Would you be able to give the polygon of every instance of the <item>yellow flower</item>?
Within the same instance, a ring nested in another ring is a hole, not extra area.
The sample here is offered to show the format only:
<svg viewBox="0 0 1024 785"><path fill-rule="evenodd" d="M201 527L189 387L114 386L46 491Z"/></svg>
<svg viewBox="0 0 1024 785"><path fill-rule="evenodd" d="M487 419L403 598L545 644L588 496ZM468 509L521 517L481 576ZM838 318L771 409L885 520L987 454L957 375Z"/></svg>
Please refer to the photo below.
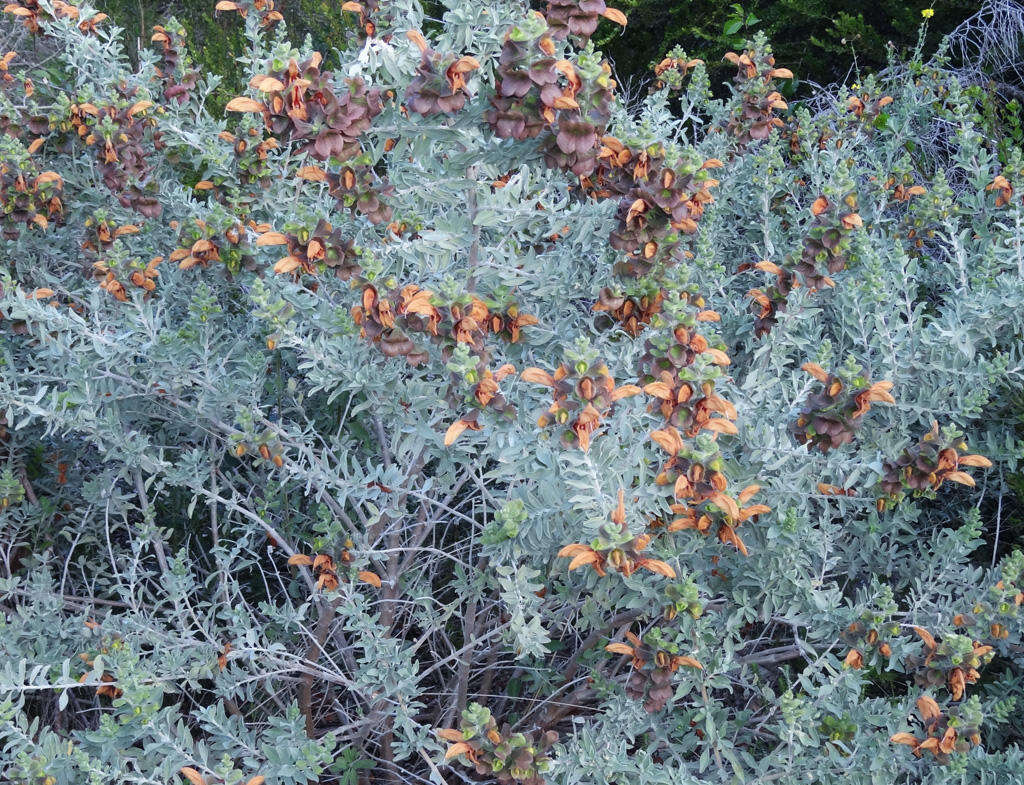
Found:
<svg viewBox="0 0 1024 785"><path fill-rule="evenodd" d="M921 11L922 18L929 19L934 16L934 8L926 8Z"/></svg>

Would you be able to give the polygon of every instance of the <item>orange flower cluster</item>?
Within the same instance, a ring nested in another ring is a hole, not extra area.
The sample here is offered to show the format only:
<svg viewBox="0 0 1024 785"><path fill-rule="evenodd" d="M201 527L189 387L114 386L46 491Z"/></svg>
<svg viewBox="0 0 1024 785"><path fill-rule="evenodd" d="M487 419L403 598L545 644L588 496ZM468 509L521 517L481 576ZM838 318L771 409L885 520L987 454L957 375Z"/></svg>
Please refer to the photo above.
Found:
<svg viewBox="0 0 1024 785"><path fill-rule="evenodd" d="M930 751L939 763L948 763L951 752L967 752L972 744L979 745L981 741L979 730L979 718L967 717L956 717L955 722L950 722L951 717L943 714L935 700L926 694L917 699L916 704L926 735L924 739L918 739L915 735L904 732L894 734L889 740L894 743L910 746L915 756L921 757L923 751Z"/></svg>
<svg viewBox="0 0 1024 785"><path fill-rule="evenodd" d="M243 434L237 434L231 438L237 443L233 451L235 456L241 459L251 448L255 448L257 454L262 459L270 462L279 468L284 467L284 448L280 441L271 432L267 431L257 438L255 444L246 442Z"/></svg>
<svg viewBox="0 0 1024 785"><path fill-rule="evenodd" d="M655 89L661 89L667 86L671 89L678 90L682 88L683 82L688 72L697 65L703 64L704 60L668 56L658 63L653 70L656 78L654 84Z"/></svg>
<svg viewBox="0 0 1024 785"><path fill-rule="evenodd" d="M892 189L892 198L897 201L905 203L915 196L922 195L927 192L923 186L917 185L908 185L909 177L904 177L905 182L897 183L894 178L888 178L885 183L885 189Z"/></svg>
<svg viewBox="0 0 1024 785"><path fill-rule="evenodd" d="M127 274L127 283L145 291L147 295L156 289L156 280L159 276L158 266L163 260L163 256L157 256L144 263L138 259L133 260L126 270L113 270L106 259L97 259L92 265L94 275L99 282L99 286L120 301L127 301L127 292L126 283L117 273ZM81 244L82 249L96 256L105 256L113 247L117 239L139 233L140 227L134 224L115 226L105 219L88 218L85 223L91 232Z"/></svg>
<svg viewBox="0 0 1024 785"><path fill-rule="evenodd" d="M624 491L619 490L618 504L611 514L612 527L606 527L605 536L598 538L598 544L594 547L583 544L571 544L564 547L558 552L558 558L571 558L568 568L570 572L580 567L589 566L602 578L607 574L606 567L610 567L624 576L628 577L641 568L668 578L675 578L676 574L670 565L663 561L644 556L642 552L648 547L652 536L645 534L630 538L625 516Z"/></svg>
<svg viewBox="0 0 1024 785"><path fill-rule="evenodd" d="M235 157L235 165L239 182L242 185L265 187L269 184L270 168L266 163L272 150L280 149L280 144L275 137L262 138L257 143L254 138L260 133L252 127L248 132L248 138L240 138L227 131L220 132L217 137L232 146ZM252 199L252 194L245 196L239 194L234 197L242 204ZM212 182L202 181L202 190L214 190ZM224 201L221 193L214 191L219 200Z"/></svg>
<svg viewBox="0 0 1024 785"><path fill-rule="evenodd" d="M841 204L831 202L824 196L819 196L811 205L813 221L798 256L790 255L785 268L766 260L753 264L740 264L739 271L757 269L776 275L776 283L765 291L755 288L748 292L756 318L754 328L755 336L760 337L769 333L778 320L778 312L785 309L789 293L801 283L812 290L833 286L834 282L829 275L845 269L851 241L850 235L853 230L862 226L864 222L856 211L857 201L856 194L850 193L845 196Z"/></svg>
<svg viewBox="0 0 1024 785"><path fill-rule="evenodd" d="M995 206L998 208L1009 204L1014 194L1014 187L1004 175L1000 174L995 177L992 183L986 186L986 191L994 191L996 194Z"/></svg>
<svg viewBox="0 0 1024 785"><path fill-rule="evenodd" d="M1005 567L1003 574L1007 580L1001 579L990 588L988 597L974 604L969 613L959 613L954 616L953 622L956 627L972 628L987 625L989 634L994 641L1005 640L1010 636L1007 624L1012 625L1017 617L1018 609L1024 606L1024 573L1013 574Z"/></svg>
<svg viewBox="0 0 1024 785"><path fill-rule="evenodd" d="M496 136L521 140L537 136L545 129L551 129L555 135L545 150L548 166L568 169L581 176L593 171L599 146L599 138L609 118L614 85L608 64L603 63L599 73L592 75L581 74L569 61L554 59L555 46L549 32L542 23L537 34L508 34L503 45L496 73L496 93L491 99L492 107L485 116Z"/></svg>
<svg viewBox="0 0 1024 785"><path fill-rule="evenodd" d="M358 138L369 128L373 119L383 110L380 89L367 87L361 78L345 79L347 89L339 94L335 92L331 73L320 71L321 54L315 53L301 64L293 60L280 72L254 76L249 86L266 96L265 102L247 97L236 97L227 103L227 111L263 113L266 129L277 137L298 143L298 152L308 154L318 161L355 159L363 152ZM344 167L337 173L329 173L315 166L302 167L297 174L302 179L330 184L330 192L342 207L363 213L374 225L389 221L393 212L378 198L390 192L388 183L379 183L371 166L364 164L351 164ZM260 144L262 162L272 139ZM237 156L245 152L245 143L235 141Z"/></svg>
<svg viewBox="0 0 1024 785"><path fill-rule="evenodd" d="M815 363L809 362L800 367L824 385L822 389L812 394L801 408L795 421L791 426L791 431L798 442L825 452L851 442L862 423L861 418L870 410L872 402L896 403L889 391L893 388L892 382L885 381L870 383L863 371L849 384L844 383L837 375L827 372Z"/></svg>
<svg viewBox="0 0 1024 785"><path fill-rule="evenodd" d="M445 728L436 730L437 736L453 743L445 752L445 760L464 756L480 775L486 775L501 785L544 785L546 781L542 774L550 765L549 749L558 739L558 733L552 730L542 731L515 732L507 722L500 727L487 711L487 721L481 728L463 725L463 730Z"/></svg>
<svg viewBox="0 0 1024 785"><path fill-rule="evenodd" d="M470 56L457 57L453 54L442 54L431 49L418 31L410 31L405 35L417 45L421 52L421 60L416 70L416 76L407 86L405 96L406 106L425 117L441 113L453 114L461 110L469 97L466 87L466 75L480 67L479 61Z"/></svg>
<svg viewBox="0 0 1024 785"><path fill-rule="evenodd" d="M669 426L681 429L684 435L692 438L705 429L713 433L734 434L738 432L733 422L737 415L733 405L715 393L712 367L730 365L730 358L721 350L710 346L708 340L692 327L681 323L676 325L667 339L663 336L654 336L647 341L640 379L644 392L657 400L650 408L659 411ZM696 321L715 321L719 317L715 311L701 310L696 315ZM696 364L697 358L704 358L703 364ZM696 298L696 303L703 304L703 298Z"/></svg>
<svg viewBox="0 0 1024 785"><path fill-rule="evenodd" d="M628 696L635 699L644 699L644 709L649 713L654 713L663 709L673 693L671 682L673 674L681 667L703 669L701 663L695 658L670 652L645 643L634 633L628 631L624 634L629 643L612 643L604 647L607 651L631 657L633 672L627 682L626 691Z"/></svg>
<svg viewBox="0 0 1024 785"><path fill-rule="evenodd" d="M289 558L287 563L292 566L311 566L317 578L317 588L327 591L334 591L340 586L335 559L329 555L321 553L314 558L298 553ZM360 581L372 585L377 588L381 588L382 582L378 575L370 570L357 571L356 577ZM346 547L341 553L340 560L343 564L348 564L353 560Z"/></svg>
<svg viewBox="0 0 1024 785"><path fill-rule="evenodd" d="M592 196L600 198L618 198L617 226L611 234L610 243L613 248L627 253L628 257L615 266L615 273L636 278L648 274L657 265L672 266L686 254L681 245L682 235L695 234L706 205L713 201L710 189L718 184L707 172L722 165L718 159L668 161L663 147L633 148L610 136L604 136L598 158L599 166L592 176L581 179L583 186Z"/></svg>
<svg viewBox="0 0 1024 785"><path fill-rule="evenodd" d="M476 368L470 373L470 380L473 385L469 394L465 396L463 402L472 408L471 412L457 420L447 429L444 439L445 446L450 446L466 430L480 431L484 427L479 421L480 413L486 409L508 417L514 416L516 410L501 393L499 383L515 372L514 366L506 363L493 373L488 366L485 357L481 355ZM452 390L458 383L458 379L453 375Z"/></svg>
<svg viewBox="0 0 1024 785"><path fill-rule="evenodd" d="M908 655L907 664L913 671L915 682L919 687L932 688L946 684L954 701L959 701L963 699L968 684L976 683L980 676L977 669L991 660L993 656L993 647L974 641L970 654L963 656L956 653L948 641L939 642L926 630L920 627L914 627L915 631L924 643L924 656Z"/></svg>
<svg viewBox="0 0 1024 785"><path fill-rule="evenodd" d="M861 622L853 622L842 633L841 638L850 648L844 660L846 666L856 669L861 669L863 665L864 652L870 649L876 649L883 657L887 658L891 656L891 647L889 643L881 638L877 629L873 627L865 631L865 625Z"/></svg>
<svg viewBox="0 0 1024 785"><path fill-rule="evenodd" d="M337 278L347 280L361 272L354 241L344 236L340 228L335 228L328 222L321 219L312 232L305 228L285 234L269 231L260 235L256 242L256 246L287 245L287 254L274 265L274 272L280 274L290 273L296 276L303 274L314 275L322 271L332 271Z"/></svg>
<svg viewBox="0 0 1024 785"><path fill-rule="evenodd" d="M91 231L81 245L82 249L92 253L101 255L107 252L118 238L139 233L140 227L134 224L128 224L117 227L105 219L87 218L84 225Z"/></svg>
<svg viewBox="0 0 1024 785"><path fill-rule="evenodd" d="M600 18L604 17L621 25L626 26L626 17L618 10L608 8L603 0L548 0L546 11L546 18L554 38L561 40L573 35L585 43L597 28Z"/></svg>
<svg viewBox="0 0 1024 785"><path fill-rule="evenodd" d="M733 80L736 84L735 90L741 94L741 103L733 110L726 127L727 132L736 139L736 150L742 154L751 142L767 139L773 128L781 128L784 124L781 118L775 115L776 111L788 109L788 105L775 87L775 79L793 79L793 73L788 69L775 67L775 59L771 54L749 50L741 54L726 52L725 59L737 67L737 73Z"/></svg>
<svg viewBox="0 0 1024 785"><path fill-rule="evenodd" d="M857 195L849 192L843 199L841 204L831 202L824 196L820 196L811 204L811 211L814 218L807 236L804 240L800 256L795 265L795 272L801 276L804 284L813 290L833 286L835 282L825 273L834 274L845 269L850 242L850 233L864 224L857 211ZM825 271L819 268L824 263Z"/></svg>
<svg viewBox="0 0 1024 785"><path fill-rule="evenodd" d="M375 35L376 29L376 24L370 17L370 15L379 11L380 7L379 0L364 0L360 3L353 0L349 0L343 2L341 7L343 11L353 12L359 14L359 26L362 32L367 36L371 36Z"/></svg>
<svg viewBox="0 0 1024 785"><path fill-rule="evenodd" d="M159 275L158 266L163 260L163 256L156 256L144 265L136 263L128 277L128 281L134 286L143 290L148 294L156 289L156 279ZM96 261L93 266L100 288L106 291L120 301L127 301L127 291L124 284L108 266L105 261Z"/></svg>
<svg viewBox="0 0 1024 785"><path fill-rule="evenodd" d="M922 438L918 444L905 450L898 459L884 461L880 489L890 500L897 499L905 490L917 494L927 490L937 490L946 480L974 487L974 478L960 467L991 468L991 461L980 455L963 455L967 445L961 438L952 438L941 444L938 423L933 421L932 428ZM884 508L887 500L883 497L879 502L879 507Z"/></svg>
<svg viewBox="0 0 1024 785"><path fill-rule="evenodd" d="M100 678L101 685L96 688L96 696L103 696L113 699L119 698L124 692L114 684L116 678L108 671L104 671ZM109 638L105 638L96 655L84 652L78 654L79 659L90 668L95 668L95 656L109 655L111 643L116 644L120 642L120 637L115 635ZM95 620L89 618L84 625L90 630L97 630L101 626ZM88 680L91 672L85 672L77 679L80 684Z"/></svg>
<svg viewBox="0 0 1024 785"><path fill-rule="evenodd" d="M147 141L156 151L163 148L159 133L151 130L157 125L155 119L146 115L154 103L147 99L135 100L136 88L127 89L118 87L121 99L120 106L110 105L99 107L87 102L70 106L67 122L86 146L95 147L104 184L115 194L123 207L134 209L150 219L161 215L162 208L156 194L157 184L152 179L151 152L146 145Z"/></svg>
<svg viewBox="0 0 1024 785"><path fill-rule="evenodd" d="M535 317L521 312L514 302L485 301L473 295L466 295L444 305L433 291L413 285L393 289L381 295L374 285L363 282L361 303L352 309L353 320L360 328L360 336L378 345L386 357L405 357L410 365L416 366L429 360L428 348L416 344L410 336L420 334L441 345L442 360L450 360L457 346L464 345L477 360L476 368L468 371L464 377L473 387L460 403L452 391L449 396L453 405L467 404L473 410L454 422L447 430L443 442L449 447L465 430L482 430L479 415L484 408L507 417L516 411L500 392L499 383L516 370L508 363L494 371L490 369L491 356L484 342L490 336L496 336L510 343L519 342L522 328L539 323ZM459 378L453 375L451 391L459 385Z"/></svg>
<svg viewBox="0 0 1024 785"><path fill-rule="evenodd" d="M159 44L161 49L160 65L157 69L157 75L163 81L164 89L163 96L168 101L176 101L180 106L189 100L191 90L196 87L200 74L194 69L178 76L181 63L181 53L185 46L184 42L185 32L183 27L173 31L158 25L153 27L152 43Z"/></svg>
<svg viewBox="0 0 1024 785"><path fill-rule="evenodd" d="M857 119L862 120L869 125L877 119L884 108L893 102L893 98L889 96L872 97L866 92L859 95L852 95L847 100L847 106Z"/></svg>
<svg viewBox="0 0 1024 785"><path fill-rule="evenodd" d="M771 511L766 505L758 504L742 507L761 489L758 484L747 486L734 497L728 494L728 481L722 470L722 460L719 453L708 459L686 445L678 431L671 426L652 432L651 439L669 454L656 480L659 485L672 485L674 497L679 501L670 508L678 517L668 524L667 531L671 532L692 529L706 535L717 520L717 536L722 543L732 545L743 554L747 555L747 548L736 531L740 524L756 516Z"/></svg>
<svg viewBox="0 0 1024 785"><path fill-rule="evenodd" d="M384 179L378 178L371 166L361 164L342 167L337 173L328 173L325 179L329 186L329 192L335 199L339 208L343 208L365 215L372 224L377 225L390 221L392 217L392 208L380 199L392 193L393 187ZM314 167L306 167L304 171L312 171Z"/></svg>
<svg viewBox="0 0 1024 785"><path fill-rule="evenodd" d="M778 322L778 313L786 309L789 293L800 284L795 273L766 260L753 264L745 263L740 266L738 271L742 272L749 269L757 269L776 275L776 283L764 290L753 288L746 294L752 300L751 309L755 314L754 333L757 338L767 335Z"/></svg>
<svg viewBox="0 0 1024 785"><path fill-rule="evenodd" d="M215 6L215 12L226 11L236 11L244 20L251 11L259 16L261 27L268 29L274 26L283 19L283 15L276 8L275 0L219 0Z"/></svg>
<svg viewBox="0 0 1024 785"><path fill-rule="evenodd" d="M199 266L205 268L214 262L223 264L233 273L241 269L254 270L263 268L258 264L253 247L248 240L247 230L251 230L261 237L270 231L269 224L259 224L251 220L245 224L237 223L220 232L216 230L201 219L193 219L191 228L183 231L178 241L181 245L169 254L170 262L177 262L180 269L187 270ZM177 222L172 222L172 228L178 228ZM258 238L255 245L260 245Z"/></svg>
<svg viewBox="0 0 1024 785"><path fill-rule="evenodd" d="M616 386L607 366L599 360L589 365L581 360L570 367L563 363L552 374L539 368L526 368L520 376L525 381L546 386L552 389L552 402L546 412L539 417L537 426L544 428L549 426L559 429L562 444L568 447L577 446L586 451L605 418L609 416L616 401L638 394L642 390L636 385Z"/></svg>
<svg viewBox="0 0 1024 785"><path fill-rule="evenodd" d="M53 16L39 5L38 0L17 0L4 6L3 11L22 20L22 23L28 31L34 34L41 33L39 20L50 21L56 18L65 18L76 20L80 18L80 12L78 8L61 0L56 0L51 4L57 16ZM81 31L87 33L95 32L96 26L108 18L107 14L98 12L89 17L81 20L78 26Z"/></svg>
<svg viewBox="0 0 1024 785"><path fill-rule="evenodd" d="M659 290L653 295L646 294L635 296L616 293L611 287L605 287L600 291L597 302L591 309L596 312L605 312L614 320L632 337L637 337L661 310L664 294L663 290Z"/></svg>
<svg viewBox="0 0 1024 785"><path fill-rule="evenodd" d="M17 57L16 51L7 51L0 59L0 89L3 89L15 82L15 77L9 71L11 62Z"/></svg>
<svg viewBox="0 0 1024 785"><path fill-rule="evenodd" d="M5 239L16 240L24 227L35 226L40 229L46 229L51 221L60 222L63 217L63 203L58 194L63 189L63 179L54 171L45 171L34 175L16 170L8 163L0 161L0 226Z"/></svg>
<svg viewBox="0 0 1024 785"><path fill-rule="evenodd" d="M363 151L357 138L370 127L372 120L383 108L379 88L367 89L363 80L356 78L346 80L347 90L339 95L334 91L331 73L320 71L322 55L315 53L299 65L293 58L282 71L253 77L249 86L266 95L266 104L247 97L234 98L227 105L227 111L259 112L264 115L266 127L278 137L299 143L299 153L306 152L319 161L326 161L333 157L343 160L354 158Z"/></svg>
<svg viewBox="0 0 1024 785"><path fill-rule="evenodd" d="M352 309L353 320L361 327L361 336L380 345L382 352L389 357L403 356L414 366L426 361L428 352L414 344L407 333L423 333L444 345L444 354L448 355L456 344L467 344L476 355L485 353L484 340L489 334L500 335L513 344L519 340L522 327L537 324L536 317L521 313L515 304L488 303L472 295L446 305L435 305L438 296L432 291L413 285L391 290L382 296L374 285L366 282L362 288L362 303Z"/></svg>

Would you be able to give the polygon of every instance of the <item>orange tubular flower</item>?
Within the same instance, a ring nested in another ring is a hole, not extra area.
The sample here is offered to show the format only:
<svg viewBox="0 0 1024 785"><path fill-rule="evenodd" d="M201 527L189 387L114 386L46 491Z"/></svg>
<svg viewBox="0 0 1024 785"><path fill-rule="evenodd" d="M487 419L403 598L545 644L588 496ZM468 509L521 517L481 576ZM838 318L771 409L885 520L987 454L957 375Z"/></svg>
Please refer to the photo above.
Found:
<svg viewBox="0 0 1024 785"><path fill-rule="evenodd" d="M614 525L603 530L606 535L599 538L603 545L597 548L582 544L571 544L564 547L558 552L558 558L570 558L569 571L585 566L590 566L599 576L604 577L607 573L605 568L609 565L616 571L628 577L641 568L668 578L675 578L676 574L670 565L663 561L647 557L642 553L650 543L650 535L641 535L630 538L625 518L624 491L619 490L618 504L609 517Z"/></svg>
<svg viewBox="0 0 1024 785"><path fill-rule="evenodd" d="M638 394L641 390L635 385L626 385L617 387L606 366L600 361L587 366L585 362L578 362L571 371L564 363L552 374L535 367L525 369L521 375L522 380L552 388L552 402L547 411L538 418L538 425L542 428L550 426L561 428L561 442L567 447L577 445L586 452L593 437L618 400Z"/></svg>

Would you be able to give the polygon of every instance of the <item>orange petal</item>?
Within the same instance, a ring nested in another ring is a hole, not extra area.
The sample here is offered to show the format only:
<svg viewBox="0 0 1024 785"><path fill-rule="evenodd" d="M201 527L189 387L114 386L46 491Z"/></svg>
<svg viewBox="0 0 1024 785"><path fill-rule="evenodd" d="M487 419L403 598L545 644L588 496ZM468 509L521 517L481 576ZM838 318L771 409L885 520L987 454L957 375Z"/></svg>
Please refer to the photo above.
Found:
<svg viewBox="0 0 1024 785"><path fill-rule="evenodd" d="M266 75L256 75L250 81L250 86L259 91L264 93L279 92L285 90L285 85L279 80L273 77Z"/></svg>
<svg viewBox="0 0 1024 785"><path fill-rule="evenodd" d="M460 419L454 422L447 430L445 434L444 441L445 446L451 446L457 439L468 427L465 421Z"/></svg>
<svg viewBox="0 0 1024 785"><path fill-rule="evenodd" d="M939 743L939 750L944 753L947 754L954 750L956 741L956 730L952 727L948 727Z"/></svg>
<svg viewBox="0 0 1024 785"><path fill-rule="evenodd" d="M918 711L925 723L942 716L938 705L934 699L927 695L923 695L917 699L916 704Z"/></svg>
<svg viewBox="0 0 1024 785"><path fill-rule="evenodd" d="M744 504L761 490L761 485L753 484L747 486L741 490L737 497L739 504Z"/></svg>
<svg viewBox="0 0 1024 785"><path fill-rule="evenodd" d="M539 368L531 367L523 370L520 377L525 381L537 384L541 384L550 387L554 387L555 381L551 374Z"/></svg>
<svg viewBox="0 0 1024 785"><path fill-rule="evenodd" d="M363 571L359 571L357 576L360 580L377 588L381 588L382 583L380 578L375 572L364 570Z"/></svg>
<svg viewBox="0 0 1024 785"><path fill-rule="evenodd" d="M572 559L568 566L568 571L572 571L580 567L597 562L599 558L598 554L592 550L588 548L587 551L579 553L577 556Z"/></svg>
<svg viewBox="0 0 1024 785"><path fill-rule="evenodd" d="M256 241L257 246L263 246L286 245L288 242L288 238L283 234L279 232L266 232L258 237Z"/></svg>
<svg viewBox="0 0 1024 785"><path fill-rule="evenodd" d="M973 487L976 485L975 480L970 475L965 472L959 471L955 471L945 475L945 479L962 484Z"/></svg>
<svg viewBox="0 0 1024 785"><path fill-rule="evenodd" d="M842 217L841 222L844 228L849 229L858 228L863 226L863 219L856 213L851 213Z"/></svg>
<svg viewBox="0 0 1024 785"><path fill-rule="evenodd" d="M317 182L321 182L327 180L327 173L319 167L310 165L301 167L297 170L296 175L301 179Z"/></svg>
<svg viewBox="0 0 1024 785"><path fill-rule="evenodd" d="M652 440L660 446L672 456L677 455L684 446L683 440L677 430L673 426L669 426L664 429L653 431L651 435Z"/></svg>
<svg viewBox="0 0 1024 785"><path fill-rule="evenodd" d="M624 27L627 25L627 18L621 11L611 8L607 8L601 15L610 20Z"/></svg>
<svg viewBox="0 0 1024 785"><path fill-rule="evenodd" d="M612 393L611 397L612 401L617 401L624 398L634 396L642 392L642 389L636 385L624 385L616 388Z"/></svg>
<svg viewBox="0 0 1024 785"><path fill-rule="evenodd" d="M734 435L738 434L738 429L735 424L728 420L720 418L715 418L707 421L704 425L704 429L718 433L730 435Z"/></svg>
<svg viewBox="0 0 1024 785"><path fill-rule="evenodd" d="M993 465L989 459L981 455L967 455L957 457L957 464L975 467L988 468Z"/></svg>
<svg viewBox="0 0 1024 785"><path fill-rule="evenodd" d="M814 378L823 383L828 379L828 373L819 365L812 362L806 362L800 368L814 377Z"/></svg>
<svg viewBox="0 0 1024 785"><path fill-rule="evenodd" d="M406 37L415 44L422 54L424 53L430 48L423 36L419 31L411 30L405 33Z"/></svg>
<svg viewBox="0 0 1024 785"><path fill-rule="evenodd" d="M740 514L738 506L732 498L721 492L715 492L708 500L717 506L721 510L726 513L734 520L738 519Z"/></svg>
<svg viewBox="0 0 1024 785"><path fill-rule="evenodd" d="M284 274L292 272L300 267L301 263L298 258L289 255L281 259L275 264L273 269L276 274Z"/></svg>
<svg viewBox="0 0 1024 785"><path fill-rule="evenodd" d="M266 108L263 104L249 97L240 96L229 101L225 108L227 112L263 112Z"/></svg>
<svg viewBox="0 0 1024 785"><path fill-rule="evenodd" d="M723 366L731 364L731 360L726 353L720 350L712 348L707 348L704 353L711 357L714 364Z"/></svg>
<svg viewBox="0 0 1024 785"><path fill-rule="evenodd" d="M472 749L469 744L463 741L464 742L459 742L451 746L445 753L445 761L460 755L468 753Z"/></svg>
<svg viewBox="0 0 1024 785"><path fill-rule="evenodd" d="M672 390L665 382L653 382L643 386L643 391L647 394L663 400L668 400L672 398Z"/></svg>
<svg viewBox="0 0 1024 785"><path fill-rule="evenodd" d="M927 648L931 650L935 649L937 644L930 632L921 627L913 626L914 630L922 640Z"/></svg>
<svg viewBox="0 0 1024 785"><path fill-rule="evenodd" d="M676 574L670 565L663 561L652 559L638 559L637 564L641 567L655 573L671 579L676 577Z"/></svg>
<svg viewBox="0 0 1024 785"><path fill-rule="evenodd" d="M673 659L676 665L688 667L702 670L703 666L699 661L692 657L686 656L679 656Z"/></svg>
<svg viewBox="0 0 1024 785"><path fill-rule="evenodd" d="M901 732L895 734L890 737L890 742L894 743L907 745L915 747L919 746L919 740L912 734L905 732Z"/></svg>

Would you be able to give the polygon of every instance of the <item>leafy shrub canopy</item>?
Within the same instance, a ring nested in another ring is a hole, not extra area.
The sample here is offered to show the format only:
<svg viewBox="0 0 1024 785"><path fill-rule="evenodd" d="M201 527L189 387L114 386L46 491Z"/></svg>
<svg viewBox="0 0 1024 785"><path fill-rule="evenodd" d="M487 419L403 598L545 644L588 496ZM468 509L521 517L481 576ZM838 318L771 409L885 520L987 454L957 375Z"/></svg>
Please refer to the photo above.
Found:
<svg viewBox="0 0 1024 785"><path fill-rule="evenodd" d="M216 82L191 67L174 23L157 28L137 70L129 67L117 29L89 6L19 0L6 8L53 52L37 63L28 49L3 56L0 74L0 369L0 524L2 528L0 770L13 783L353 783L358 781L570 783L1006 781L1024 768L1018 735L1024 559L978 511L999 500L1021 449L1005 418L1024 367L1024 262L1020 230L1024 160L1016 150L1003 165L981 132L973 93L951 76L940 53L791 109L777 89L791 74L761 38L729 57L731 98L710 100L705 64L677 53L657 66L661 88L629 114L589 36L626 18L602 2L552 1L541 15L517 3L451 3L431 31L416 0L343 5L365 38L330 69L319 53L293 46L267 0L233 4L248 46L239 59L247 88L215 116L203 107ZM971 557L984 543L993 566Z"/></svg>

